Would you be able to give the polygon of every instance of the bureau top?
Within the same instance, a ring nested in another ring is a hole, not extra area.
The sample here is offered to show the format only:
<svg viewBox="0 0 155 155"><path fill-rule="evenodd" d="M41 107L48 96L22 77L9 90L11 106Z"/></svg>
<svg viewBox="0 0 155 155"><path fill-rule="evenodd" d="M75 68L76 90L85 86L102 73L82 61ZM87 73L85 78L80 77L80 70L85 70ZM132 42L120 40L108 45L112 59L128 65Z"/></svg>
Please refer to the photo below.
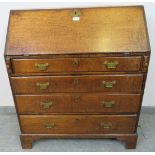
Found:
<svg viewBox="0 0 155 155"><path fill-rule="evenodd" d="M144 13L144 10L142 6L131 6L127 7L115 7L93 8L64 9L46 10L15 10L10 12L10 18L9 22L7 38L6 42L5 55L21 55L56 54L61 54L96 53L105 53L109 52L113 53L118 52L145 52L150 51L147 30Z"/></svg>

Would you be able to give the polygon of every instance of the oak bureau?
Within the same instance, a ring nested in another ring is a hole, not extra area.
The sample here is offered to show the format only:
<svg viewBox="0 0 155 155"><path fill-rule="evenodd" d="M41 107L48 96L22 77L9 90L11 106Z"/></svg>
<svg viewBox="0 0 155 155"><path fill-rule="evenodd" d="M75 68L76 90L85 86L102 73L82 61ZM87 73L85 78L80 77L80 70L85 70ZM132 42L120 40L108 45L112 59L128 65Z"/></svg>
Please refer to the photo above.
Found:
<svg viewBox="0 0 155 155"><path fill-rule="evenodd" d="M12 10L10 14L5 52L5 60L9 77L19 122L21 131L20 139L23 148L32 148L32 143L37 140L47 138L113 138L125 142L127 148L131 149L136 147L137 137L137 129L141 106L144 90L150 54L150 48L144 10L143 6L125 6L123 7L90 8L35 10Z"/></svg>

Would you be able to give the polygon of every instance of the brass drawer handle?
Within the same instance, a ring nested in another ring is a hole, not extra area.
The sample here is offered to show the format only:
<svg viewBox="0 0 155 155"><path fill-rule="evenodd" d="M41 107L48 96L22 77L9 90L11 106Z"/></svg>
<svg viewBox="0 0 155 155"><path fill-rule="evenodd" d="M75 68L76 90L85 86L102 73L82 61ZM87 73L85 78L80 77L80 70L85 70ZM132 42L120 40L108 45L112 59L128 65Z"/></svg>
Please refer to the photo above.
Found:
<svg viewBox="0 0 155 155"><path fill-rule="evenodd" d="M112 124L111 123L107 123L101 122L100 125L100 127L104 129L108 129L112 128Z"/></svg>
<svg viewBox="0 0 155 155"><path fill-rule="evenodd" d="M54 128L55 126L55 124L53 123L48 122L44 124L44 127L48 129Z"/></svg>
<svg viewBox="0 0 155 155"><path fill-rule="evenodd" d="M114 101L101 101L101 104L106 108L113 108L111 107L115 104Z"/></svg>
<svg viewBox="0 0 155 155"><path fill-rule="evenodd" d="M79 67L79 60L75 59L73 62L73 67Z"/></svg>
<svg viewBox="0 0 155 155"><path fill-rule="evenodd" d="M45 64L35 64L35 67L41 71L42 71L46 70L49 65L48 63L43 63Z"/></svg>
<svg viewBox="0 0 155 155"><path fill-rule="evenodd" d="M116 83L116 81L106 82L107 81L102 81L102 85L103 84L105 88L113 88L113 87Z"/></svg>
<svg viewBox="0 0 155 155"><path fill-rule="evenodd" d="M113 61L111 62L105 61L104 64L105 65L107 69L116 69L119 63L118 61Z"/></svg>
<svg viewBox="0 0 155 155"><path fill-rule="evenodd" d="M40 102L40 106L44 109L48 109L54 104L51 102Z"/></svg>
<svg viewBox="0 0 155 155"><path fill-rule="evenodd" d="M48 89L49 85L49 82L44 83L40 83L38 82L37 81L36 86L38 86L40 90L44 90Z"/></svg>

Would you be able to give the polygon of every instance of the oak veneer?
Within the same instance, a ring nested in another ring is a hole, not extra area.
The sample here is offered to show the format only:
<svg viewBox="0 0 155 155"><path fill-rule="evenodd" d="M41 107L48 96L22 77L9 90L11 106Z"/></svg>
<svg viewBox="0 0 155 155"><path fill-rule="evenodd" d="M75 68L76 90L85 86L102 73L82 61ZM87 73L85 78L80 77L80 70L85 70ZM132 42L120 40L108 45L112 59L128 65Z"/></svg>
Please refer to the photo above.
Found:
<svg viewBox="0 0 155 155"><path fill-rule="evenodd" d="M45 73L59 73L63 74L65 72L69 73L72 72L96 72L109 71L106 66L106 62L113 61L118 61L119 63L116 69L109 69L112 71L121 71L119 72L128 71L139 71L140 69L141 57L136 57L132 56L134 57L111 57L83 58L67 58L47 59L13 59L13 61L12 63L14 68L14 72L17 74L25 74L30 73L28 74ZM46 64L44 63L48 63L47 69L43 71L41 71L34 65L39 64Z"/></svg>
<svg viewBox="0 0 155 155"><path fill-rule="evenodd" d="M150 51L150 48L148 42L146 25L144 17L144 11L142 6L135 6L133 7L120 7L98 8L81 8L79 9L81 13L80 20L79 22L73 22L71 14L72 16L73 9L65 9L61 10L57 9L53 10L23 10L11 11L9 26L8 38L6 46L6 55L19 55L28 54L32 55L43 54L68 54L77 53L81 54L88 53L102 53L106 52L110 53L117 52L145 52Z"/></svg>
<svg viewBox="0 0 155 155"><path fill-rule="evenodd" d="M89 76L85 75L79 76L46 76L42 77L42 76L37 77L39 76L30 77L32 76L26 77L11 77L11 82L13 87L13 91L17 94L26 94L33 93L31 94L42 93L50 93L55 92L59 93L68 92L140 92L142 87L143 78L143 74L133 74L131 75L93 75ZM47 89L40 89L40 86L36 84L38 83L41 85L47 84ZM106 87L106 83L112 83L113 88L108 88Z"/></svg>
<svg viewBox="0 0 155 155"><path fill-rule="evenodd" d="M111 113L135 113L139 111L140 101L141 95L139 94L118 94L92 93L52 93L54 94L36 95L15 95L15 98L18 110L20 114L44 114L59 113L57 114L66 113ZM44 103L49 103L47 106L42 104Z"/></svg>
<svg viewBox="0 0 155 155"><path fill-rule="evenodd" d="M127 148L131 149L136 148L137 138L137 128L144 91L150 55L150 47L144 10L143 6L125 6L123 7L90 8L43 10L12 10L10 14L8 30L6 41L5 56L5 60L19 121L21 132L20 136L22 148L32 148L32 143L37 140L47 138L113 138L125 142ZM80 19L75 22L75 17Z"/></svg>
<svg viewBox="0 0 155 155"><path fill-rule="evenodd" d="M136 115L108 115L52 115L54 116L48 115L41 116L35 115L23 115L18 119L20 120L21 128L23 134L55 134L104 134L102 133L109 134L120 134L120 133L124 134L128 134L133 133L135 129L136 119ZM51 124L54 126L47 128L49 127L45 125L49 125ZM103 126L104 124L108 127L107 128ZM107 125L111 125L110 129Z"/></svg>

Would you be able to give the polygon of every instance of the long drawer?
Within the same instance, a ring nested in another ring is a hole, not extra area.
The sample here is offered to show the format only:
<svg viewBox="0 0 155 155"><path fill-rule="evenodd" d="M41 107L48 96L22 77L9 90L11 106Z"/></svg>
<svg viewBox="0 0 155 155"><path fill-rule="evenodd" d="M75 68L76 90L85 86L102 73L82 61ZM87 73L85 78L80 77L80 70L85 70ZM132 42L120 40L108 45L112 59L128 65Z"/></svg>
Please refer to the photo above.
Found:
<svg viewBox="0 0 155 155"><path fill-rule="evenodd" d="M14 72L14 73L18 74L31 73L56 73L61 72L59 73L70 72L91 72L96 71L94 72L107 71L117 71L121 72L126 71L138 71L140 70L141 58L140 56L134 56L132 57L105 57L85 58L67 58L39 59L13 59L12 64L13 64Z"/></svg>
<svg viewBox="0 0 155 155"><path fill-rule="evenodd" d="M111 112L111 113L122 112L122 113L129 112L138 112L140 104L140 94L113 94L93 93L68 93L70 94L62 93L53 93L53 94L46 95L48 94L42 95L15 95L15 98L18 111L21 114L34 114L55 113L98 113L102 112L106 113Z"/></svg>
<svg viewBox="0 0 155 155"><path fill-rule="evenodd" d="M20 118L19 116L21 127L22 133L29 134L57 134L101 134L105 133L122 134L133 133L135 129L136 121L137 116L135 115L41 115L20 115Z"/></svg>
<svg viewBox="0 0 155 155"><path fill-rule="evenodd" d="M138 74L134 75L130 74L132 75L95 75L87 76L89 75L83 76L41 76L21 77L11 77L11 81L13 92L17 94L42 93L47 93L56 92L60 93L65 92L140 92L142 88L143 79L143 75L142 74Z"/></svg>

